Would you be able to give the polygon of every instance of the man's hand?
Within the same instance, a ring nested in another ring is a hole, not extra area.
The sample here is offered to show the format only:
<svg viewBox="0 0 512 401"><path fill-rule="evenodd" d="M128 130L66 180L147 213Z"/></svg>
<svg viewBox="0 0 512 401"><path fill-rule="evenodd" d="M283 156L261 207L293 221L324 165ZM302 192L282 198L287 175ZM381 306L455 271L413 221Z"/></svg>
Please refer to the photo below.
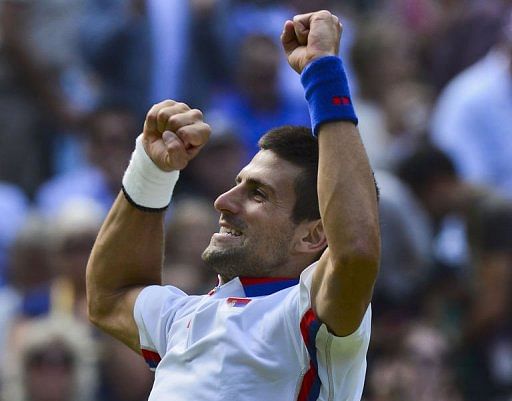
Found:
<svg viewBox="0 0 512 401"><path fill-rule="evenodd" d="M185 104L170 100L166 100L155 105L149 110L144 124L143 137L143 142L145 150L154 163L163 171L181 170L196 156L208 140L211 132L210 126L204 122L202 112L196 109L191 109Z"/></svg>
<svg viewBox="0 0 512 401"><path fill-rule="evenodd" d="M286 21L284 27L281 39L289 63L292 68L300 74L308 63L316 59L325 56L338 55L342 26L337 17L333 15L328 11L323 10L316 12L294 16L293 21Z"/></svg>

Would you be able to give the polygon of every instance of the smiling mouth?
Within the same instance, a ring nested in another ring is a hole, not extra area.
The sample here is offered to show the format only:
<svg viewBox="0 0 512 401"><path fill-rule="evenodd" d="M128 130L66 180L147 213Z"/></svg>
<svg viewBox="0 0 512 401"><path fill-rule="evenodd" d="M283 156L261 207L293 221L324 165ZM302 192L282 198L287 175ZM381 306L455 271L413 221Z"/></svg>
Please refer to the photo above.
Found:
<svg viewBox="0 0 512 401"><path fill-rule="evenodd" d="M219 234L227 235L229 236L238 237L242 235L242 232L233 228L222 226L221 227L219 231Z"/></svg>

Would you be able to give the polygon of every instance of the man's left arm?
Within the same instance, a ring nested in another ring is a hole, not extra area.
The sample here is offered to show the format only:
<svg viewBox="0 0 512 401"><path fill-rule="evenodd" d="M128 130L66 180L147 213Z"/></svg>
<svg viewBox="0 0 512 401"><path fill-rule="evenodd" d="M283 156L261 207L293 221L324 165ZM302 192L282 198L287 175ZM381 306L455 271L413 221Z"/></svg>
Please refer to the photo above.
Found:
<svg viewBox="0 0 512 401"><path fill-rule="evenodd" d="M326 10L297 16L292 21L286 21L282 37L283 46L291 66L302 75L313 121L313 129L319 140L319 157L318 190L320 212L328 245L314 272L311 293L312 306L318 318L325 323L331 332L339 336L347 336L357 330L370 303L380 258L380 241L376 187L368 159L355 123L357 119L351 107L346 79L339 61L332 57L338 54L341 29L338 19ZM339 116L337 106L344 110Z"/></svg>
<svg viewBox="0 0 512 401"><path fill-rule="evenodd" d="M314 273L312 287L312 303L317 316L335 335L344 336L349 335L358 328L370 302L378 270L380 251L380 242L376 188L371 170L357 128L351 122L332 122L321 125L319 132L319 163L318 190L320 211L329 247L322 256Z"/></svg>

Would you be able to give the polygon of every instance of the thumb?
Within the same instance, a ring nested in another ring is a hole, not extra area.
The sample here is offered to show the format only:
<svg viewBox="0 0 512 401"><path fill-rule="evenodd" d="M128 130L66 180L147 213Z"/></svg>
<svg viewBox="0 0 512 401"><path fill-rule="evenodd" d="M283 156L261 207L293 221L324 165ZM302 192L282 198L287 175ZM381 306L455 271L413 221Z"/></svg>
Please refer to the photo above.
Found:
<svg viewBox="0 0 512 401"><path fill-rule="evenodd" d="M187 153L185 145L179 137L174 133L170 131L164 131L162 138L166 148L166 152L163 154L164 160L166 167L175 170L180 170L186 167L189 159Z"/></svg>

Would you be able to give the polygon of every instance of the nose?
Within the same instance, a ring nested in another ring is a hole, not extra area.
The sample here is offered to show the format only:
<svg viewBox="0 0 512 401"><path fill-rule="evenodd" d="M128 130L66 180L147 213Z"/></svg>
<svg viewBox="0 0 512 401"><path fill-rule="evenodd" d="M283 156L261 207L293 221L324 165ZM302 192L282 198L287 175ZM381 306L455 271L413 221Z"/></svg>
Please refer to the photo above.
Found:
<svg viewBox="0 0 512 401"><path fill-rule="evenodd" d="M215 209L220 212L228 212L232 214L238 213L240 209L240 197L239 190L237 186L236 186L218 196L214 203Z"/></svg>

